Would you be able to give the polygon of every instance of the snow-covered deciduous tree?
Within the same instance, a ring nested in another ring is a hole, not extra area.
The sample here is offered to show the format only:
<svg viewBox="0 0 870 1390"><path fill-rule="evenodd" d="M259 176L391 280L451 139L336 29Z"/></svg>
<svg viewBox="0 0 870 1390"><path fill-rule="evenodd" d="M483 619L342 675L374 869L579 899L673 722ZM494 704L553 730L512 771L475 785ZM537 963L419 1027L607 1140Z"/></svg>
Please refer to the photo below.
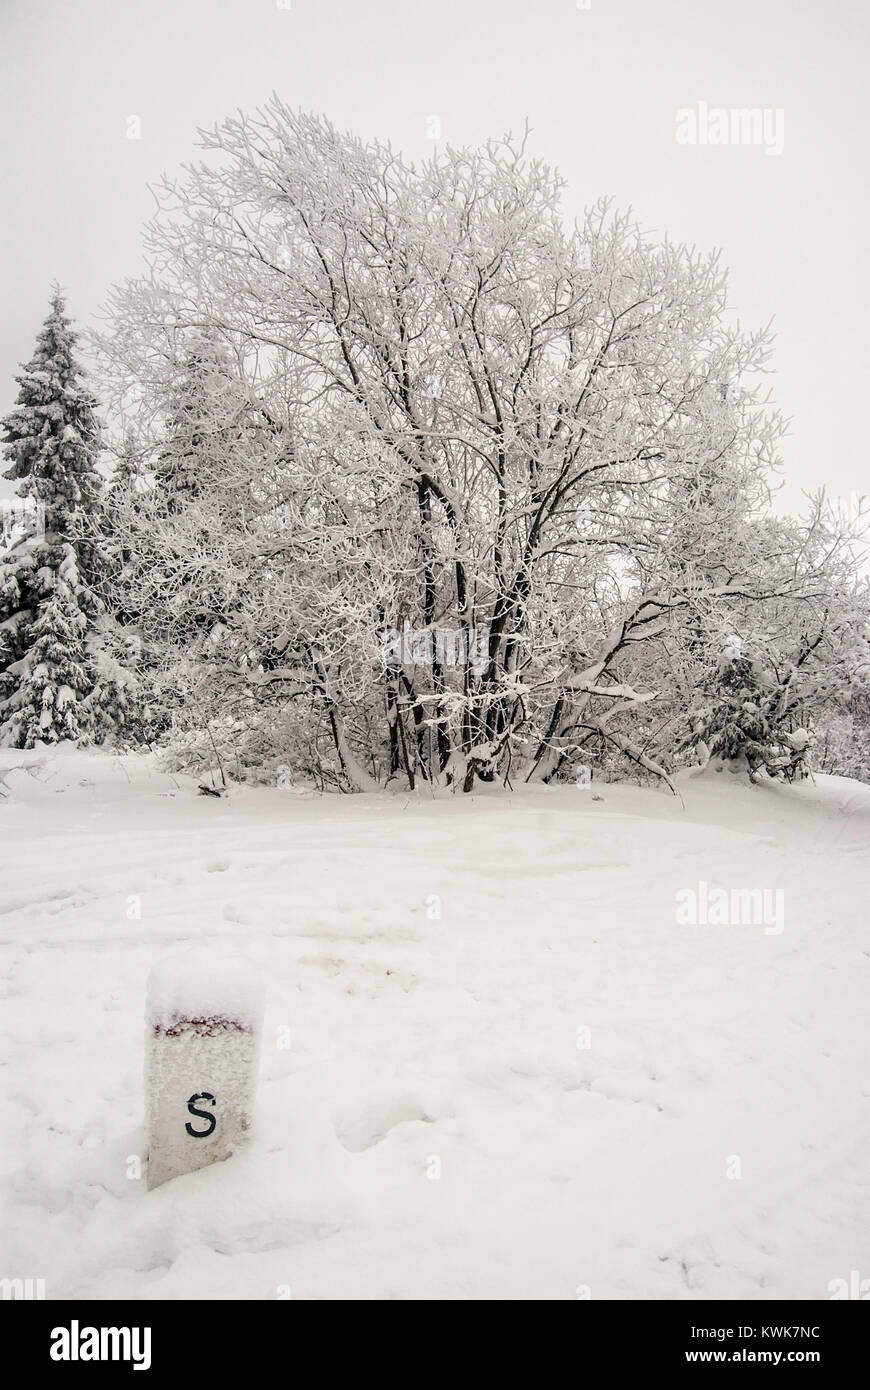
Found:
<svg viewBox="0 0 870 1390"><path fill-rule="evenodd" d="M743 334L729 318L725 277L716 257L645 237L632 220L599 203L574 230L562 224L559 176L510 140L440 154L418 167L387 146L342 135L324 120L291 111L276 98L261 113L231 119L201 137L210 160L162 189L162 208L148 231L151 272L113 296L114 328L101 345L115 405L137 419L157 474L135 587L197 694L184 702L204 723L217 716L244 731L295 728L299 757L356 789L402 780L472 787L477 780L560 777L588 746L612 751L650 775L668 776L652 728L673 715L686 732L693 676L739 612L779 601L809 602L819 588L798 555L800 539L763 523L783 424L757 383L771 352L768 333ZM228 398L209 347L219 342L234 383ZM175 476L181 496L159 516L161 491ZM179 381L189 398L209 399L206 407L179 407Z"/></svg>

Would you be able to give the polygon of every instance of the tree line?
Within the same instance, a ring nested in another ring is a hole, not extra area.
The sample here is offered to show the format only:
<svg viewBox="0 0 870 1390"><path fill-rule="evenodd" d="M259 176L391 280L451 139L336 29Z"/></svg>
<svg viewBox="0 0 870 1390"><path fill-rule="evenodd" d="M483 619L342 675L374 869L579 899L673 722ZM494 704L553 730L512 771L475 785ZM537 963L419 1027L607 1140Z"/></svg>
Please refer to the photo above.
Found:
<svg viewBox="0 0 870 1390"><path fill-rule="evenodd" d="M800 777L813 765L870 777L868 588L857 538L864 522L814 495L799 518L772 511L785 426L763 386L773 346L769 330L747 334L733 319L719 258L646 236L632 219L599 202L572 228L562 218L559 175L510 140L440 154L416 167L385 144L363 142L278 101L200 134L207 159L158 189L159 210L146 231L147 272L113 291L104 330L90 338L99 408L75 360L75 337L58 291L4 428L10 478L44 509L44 535L20 534L0 557L0 741L24 748L61 739L164 746L181 767L219 766L224 777L285 778L348 790L490 783L632 774L667 781L681 764L719 758L745 766L750 776Z"/></svg>

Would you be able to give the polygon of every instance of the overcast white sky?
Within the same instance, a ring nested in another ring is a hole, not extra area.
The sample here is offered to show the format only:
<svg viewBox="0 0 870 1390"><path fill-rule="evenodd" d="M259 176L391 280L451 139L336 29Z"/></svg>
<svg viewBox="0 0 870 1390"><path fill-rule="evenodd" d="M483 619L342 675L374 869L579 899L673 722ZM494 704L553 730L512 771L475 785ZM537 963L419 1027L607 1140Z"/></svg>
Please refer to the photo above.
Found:
<svg viewBox="0 0 870 1390"><path fill-rule="evenodd" d="M0 0L4 311L0 320L0 414L12 404L16 363L30 356L53 277L62 281L77 321L91 323L111 284L140 266L139 233L152 205L146 183L195 156L195 128L263 101L274 88L289 103L327 114L340 127L387 138L413 156L431 151L426 121L439 116L443 140L463 144L532 124L532 150L559 166L569 183L568 214L604 193L633 208L646 227L707 248L720 247L731 272L731 300L748 326L774 318L779 332L774 383L779 404L794 420L786 451L787 502L823 483L844 496L867 486L865 441L868 299L867 56L870 25L865 0L595 0L584 10L573 0L324 0L229 0ZM676 111L703 101L712 107L783 108L786 147L779 158L756 146L688 147L676 143ZM126 138L130 115L141 119L142 139Z"/></svg>

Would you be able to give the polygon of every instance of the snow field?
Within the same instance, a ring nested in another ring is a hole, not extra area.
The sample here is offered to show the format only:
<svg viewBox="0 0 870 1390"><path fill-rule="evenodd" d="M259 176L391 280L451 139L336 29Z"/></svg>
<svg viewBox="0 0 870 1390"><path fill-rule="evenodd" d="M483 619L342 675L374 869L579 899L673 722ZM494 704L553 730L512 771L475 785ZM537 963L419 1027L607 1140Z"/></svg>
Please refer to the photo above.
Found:
<svg viewBox="0 0 870 1390"><path fill-rule="evenodd" d="M533 789L469 797L328 797L236 788L228 801L198 797L191 783L160 773L148 757L61 752L0 753L0 933L4 971L3 1179L7 1189L3 1275L45 1276L49 1298L592 1299L827 1298L829 1281L870 1266L867 1163L870 946L866 910L870 790L836 777L795 788L746 787L721 774L681 780L685 807L663 792L624 787ZM253 1135L231 1159L148 1191L129 1160L143 1154L143 1029L147 973L170 950L187 947L242 956L268 983ZM785 890L785 931L772 937L759 926L677 926L675 896L699 882Z"/></svg>

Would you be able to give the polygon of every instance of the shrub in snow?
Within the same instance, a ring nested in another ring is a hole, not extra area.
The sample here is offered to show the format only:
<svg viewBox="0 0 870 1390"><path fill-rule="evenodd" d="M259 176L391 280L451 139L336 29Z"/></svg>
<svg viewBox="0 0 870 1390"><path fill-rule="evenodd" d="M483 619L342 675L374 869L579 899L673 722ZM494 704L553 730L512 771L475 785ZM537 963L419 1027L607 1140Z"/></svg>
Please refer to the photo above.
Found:
<svg viewBox="0 0 870 1390"><path fill-rule="evenodd" d="M719 659L712 704L696 721L692 742L705 745L709 758L744 764L753 778L761 771L779 779L801 778L807 774L812 737L804 727L793 728L793 709L788 699L789 679L777 680L762 668L758 661L746 652L739 639L729 639Z"/></svg>

